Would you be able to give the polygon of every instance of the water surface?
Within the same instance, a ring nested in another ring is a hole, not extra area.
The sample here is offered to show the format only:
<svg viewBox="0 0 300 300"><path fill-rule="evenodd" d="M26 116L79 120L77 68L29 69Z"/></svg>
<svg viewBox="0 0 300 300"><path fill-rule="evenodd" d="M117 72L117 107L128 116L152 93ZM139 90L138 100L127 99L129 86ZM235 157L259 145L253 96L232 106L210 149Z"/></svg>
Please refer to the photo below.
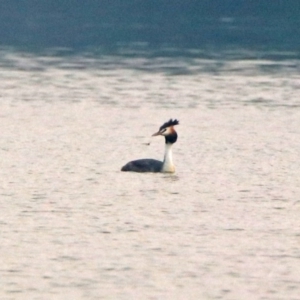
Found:
<svg viewBox="0 0 300 300"><path fill-rule="evenodd" d="M247 57L234 59L194 57L101 56L85 55L60 56L2 51L0 82L1 109L0 114L1 140L0 196L1 214L1 299L129 299L298 299L300 291L299 213L300 209L299 148L300 120L299 99L299 61L293 58L281 60ZM168 118L178 118L181 124L177 127L179 138L174 147L176 174L141 174L120 172L121 166L129 160L148 157L162 160L164 143L162 138L149 138ZM151 146L143 145L151 140Z"/></svg>

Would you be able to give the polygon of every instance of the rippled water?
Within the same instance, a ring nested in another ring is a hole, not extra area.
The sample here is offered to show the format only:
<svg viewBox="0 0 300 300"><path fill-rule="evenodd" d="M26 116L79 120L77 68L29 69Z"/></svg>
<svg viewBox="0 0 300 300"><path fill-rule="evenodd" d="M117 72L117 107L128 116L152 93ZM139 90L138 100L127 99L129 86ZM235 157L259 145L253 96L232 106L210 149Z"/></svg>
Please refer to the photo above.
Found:
<svg viewBox="0 0 300 300"><path fill-rule="evenodd" d="M300 208L299 145L300 123L299 96L300 81L298 60L242 59L223 59L111 56L96 57L85 55L60 57L4 52L0 61L1 193L1 249L1 299L252 299L299 299L300 291ZM179 136L173 154L177 171L175 175L126 173L120 172L120 167L129 160L148 157L162 160L164 143L162 138L150 138L160 125L171 117L180 119L181 125L177 127ZM151 139L151 146L144 145Z"/></svg>

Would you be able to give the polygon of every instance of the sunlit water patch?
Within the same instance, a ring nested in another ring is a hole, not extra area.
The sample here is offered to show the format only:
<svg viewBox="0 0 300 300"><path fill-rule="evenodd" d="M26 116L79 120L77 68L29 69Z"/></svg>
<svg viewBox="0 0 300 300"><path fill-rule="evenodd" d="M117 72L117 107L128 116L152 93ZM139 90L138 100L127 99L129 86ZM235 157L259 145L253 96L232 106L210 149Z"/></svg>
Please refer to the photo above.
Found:
<svg viewBox="0 0 300 300"><path fill-rule="evenodd" d="M299 212L300 208L299 149L299 61L293 60L203 58L197 57L137 57L77 55L69 56L32 55L24 53L4 52L1 61L0 84L1 110L0 114L1 136L1 183L0 200L2 215L2 246L0 252L3 262L0 270L3 280L0 294L2 299L18 299L43 297L57 299L141 298L186 299L270 299L297 298L299 294ZM144 174L120 172L120 167L130 159L147 158L163 159L164 139L150 137L170 117L180 119L178 130L179 138L173 149L176 174Z"/></svg>

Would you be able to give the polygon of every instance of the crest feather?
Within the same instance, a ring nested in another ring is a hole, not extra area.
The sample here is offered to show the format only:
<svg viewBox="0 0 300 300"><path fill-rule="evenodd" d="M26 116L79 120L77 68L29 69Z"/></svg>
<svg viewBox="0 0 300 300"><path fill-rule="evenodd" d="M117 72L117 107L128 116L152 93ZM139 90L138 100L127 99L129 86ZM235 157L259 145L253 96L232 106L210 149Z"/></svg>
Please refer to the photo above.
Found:
<svg viewBox="0 0 300 300"><path fill-rule="evenodd" d="M171 118L170 120L163 124L159 129L160 132L161 130L171 126L179 125L179 121L176 119L172 120Z"/></svg>

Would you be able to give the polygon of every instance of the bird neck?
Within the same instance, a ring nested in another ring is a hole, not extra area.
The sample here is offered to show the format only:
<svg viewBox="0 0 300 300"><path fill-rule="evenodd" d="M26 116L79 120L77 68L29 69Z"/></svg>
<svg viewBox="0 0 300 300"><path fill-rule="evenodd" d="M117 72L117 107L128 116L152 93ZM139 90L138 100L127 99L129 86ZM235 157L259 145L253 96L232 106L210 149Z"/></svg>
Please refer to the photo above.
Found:
<svg viewBox="0 0 300 300"><path fill-rule="evenodd" d="M175 172L175 167L173 163L172 154L172 143L166 143L165 146L165 151L163 164L162 168L162 172L167 172L171 173Z"/></svg>

